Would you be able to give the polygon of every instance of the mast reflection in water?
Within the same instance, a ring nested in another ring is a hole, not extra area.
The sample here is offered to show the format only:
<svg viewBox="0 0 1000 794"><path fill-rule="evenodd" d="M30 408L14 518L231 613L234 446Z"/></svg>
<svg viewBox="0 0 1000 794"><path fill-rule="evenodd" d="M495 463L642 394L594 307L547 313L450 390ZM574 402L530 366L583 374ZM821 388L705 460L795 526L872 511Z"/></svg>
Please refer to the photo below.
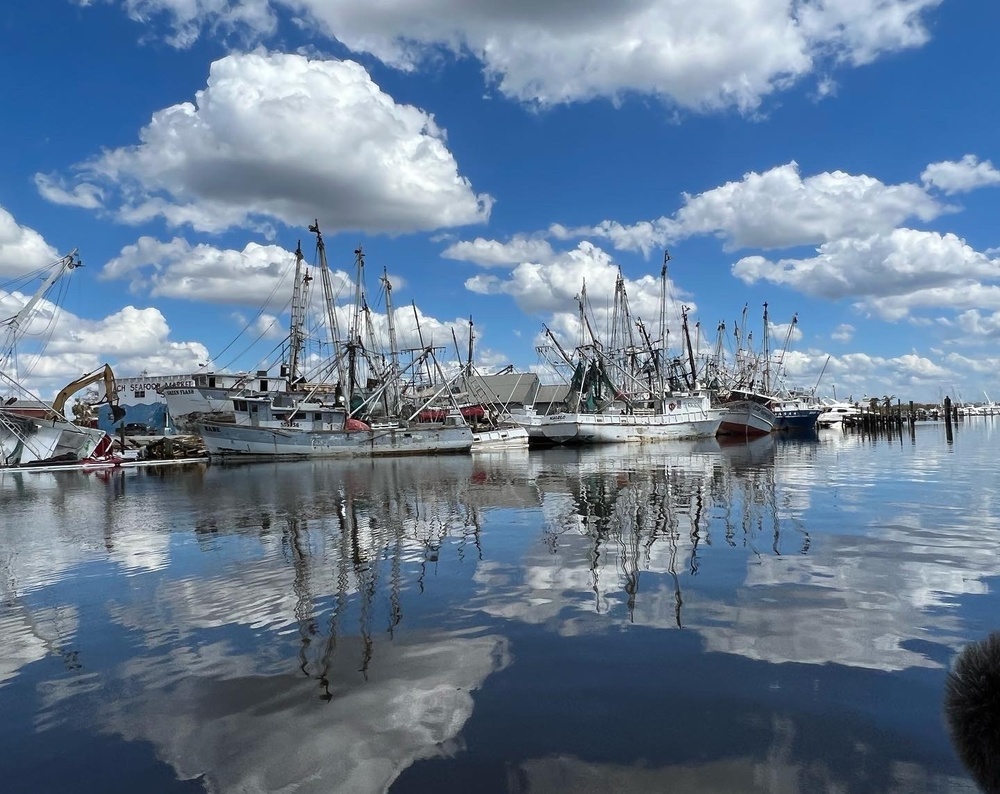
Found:
<svg viewBox="0 0 1000 794"><path fill-rule="evenodd" d="M16 790L384 791L702 790L707 791L943 791L969 787L941 728L939 693L951 655L990 623L997 604L987 581L1000 570L993 540L999 514L968 469L989 455L993 429L987 425L948 448L926 429L922 441L889 444L831 434L809 439L770 437L721 446L715 440L593 450L560 449L475 456L118 472L3 475L0 481L0 582L0 697L5 704L0 771Z"/></svg>

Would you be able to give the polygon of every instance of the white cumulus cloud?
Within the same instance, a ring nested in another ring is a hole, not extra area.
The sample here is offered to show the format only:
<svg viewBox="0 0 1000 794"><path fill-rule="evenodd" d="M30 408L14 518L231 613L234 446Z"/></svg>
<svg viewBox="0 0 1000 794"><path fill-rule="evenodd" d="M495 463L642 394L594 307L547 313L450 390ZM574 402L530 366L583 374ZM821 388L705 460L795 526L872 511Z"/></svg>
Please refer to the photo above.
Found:
<svg viewBox="0 0 1000 794"><path fill-rule="evenodd" d="M834 341L847 343L852 340L856 329L854 326L848 323L841 323L836 327L831 335L831 337Z"/></svg>
<svg viewBox="0 0 1000 794"><path fill-rule="evenodd" d="M939 216L945 209L916 184L886 185L874 177L848 174L842 171L824 172L802 179L795 161L760 173L750 172L741 179L693 196L685 195L685 203L675 216L676 234L685 237L712 233L721 237L729 250L746 247L779 248L833 241L846 236L859 237L890 230L906 219L914 217L927 221Z"/></svg>
<svg viewBox="0 0 1000 794"><path fill-rule="evenodd" d="M41 234L29 227L18 223L10 212L0 206L0 277L17 276L26 274L53 263L59 259L59 255L54 247L43 239Z"/></svg>
<svg viewBox="0 0 1000 794"><path fill-rule="evenodd" d="M221 249L204 243L192 244L181 237L165 242L144 235L134 244L124 247L118 256L109 261L102 270L101 277L107 279L130 279L133 291L146 290L154 297L168 297L224 304L283 307L290 301L293 285L295 254L279 246L249 242L243 250ZM339 292L349 280L344 271L334 271L333 276L334 288ZM314 287L319 290L320 282L316 281Z"/></svg>
<svg viewBox="0 0 1000 794"><path fill-rule="evenodd" d="M118 376L134 375L144 370L152 372L181 372L190 370L210 360L207 348L198 341L174 341L166 318L156 307L138 308L130 305L100 319L90 319L78 316L42 298L25 327L26 334L18 348L16 377L23 387L47 400L69 382L107 362ZM0 291L0 316L17 313L31 295Z"/></svg>
<svg viewBox="0 0 1000 794"><path fill-rule="evenodd" d="M618 266L607 252L588 242L581 242L575 249L556 253L546 262L521 262L506 277L490 274L480 274L465 281L465 285L470 291L486 295L506 295L513 298L523 313L541 316L563 343L573 347L581 342L581 328L578 316L578 298L586 287L588 310L596 334L606 341L612 316L616 281L619 274ZM656 337L660 303L661 281L658 273L625 280L625 287L630 313L643 320L651 337ZM679 300L685 297L672 282L668 281L667 292L669 303L667 314L674 321L679 315ZM685 301L693 312L696 308L693 302Z"/></svg>
<svg viewBox="0 0 1000 794"><path fill-rule="evenodd" d="M935 294L941 300L968 290L972 284L1000 276L999 263L976 251L955 235L900 228L886 234L878 234L863 238L845 237L820 245L814 258L771 261L759 255L741 258L733 267L733 274L747 283L763 280L788 286L806 294L833 300L849 297L861 297L862 303L887 318L898 319L906 314L907 308L922 303L913 297L922 294Z"/></svg>
<svg viewBox="0 0 1000 794"><path fill-rule="evenodd" d="M958 161L942 161L928 165L920 177L925 184L938 188L947 194L966 192L982 187L1000 184L1000 173L989 160L981 161L974 155L968 154Z"/></svg>
<svg viewBox="0 0 1000 794"><path fill-rule="evenodd" d="M480 60L485 76L503 95L526 102L547 105L637 93L656 96L681 106L698 109L736 108L751 112L768 96L827 66L865 64L887 53L921 46L929 39L925 18L942 0L854 0L836 3L825 0L636 0L625 4L594 0L550 0L544 3L485 0L383 0L377 3L353 3L329 0L119 0L133 19L145 20L161 14L172 24L174 46L189 46L202 29L242 30L245 36L266 37L274 32L276 11L288 12L301 24L322 30L356 52L366 52L399 69L412 70L443 51Z"/></svg>
<svg viewBox="0 0 1000 794"><path fill-rule="evenodd" d="M684 205L672 216L628 225L608 219L596 225L572 228L553 223L548 234L557 239L599 238L609 240L616 250L639 251L646 255L653 249L675 241L697 236L713 235L723 240L726 250L745 248L776 249L832 241L846 236L859 237L890 231L903 221L912 218L929 221L952 209L934 199L922 186L909 183L888 185L869 175L853 175L841 171L823 172L803 178L795 161L760 172L748 172L743 178L697 194L683 194Z"/></svg>
<svg viewBox="0 0 1000 794"><path fill-rule="evenodd" d="M495 240L478 237L471 241L457 241L442 252L441 256L445 258L469 262L485 267L496 267L530 261L546 261L552 258L554 254L551 246L546 240L522 235L516 235L506 243Z"/></svg>
<svg viewBox="0 0 1000 794"><path fill-rule="evenodd" d="M201 231L218 231L233 227L265 226L273 220L300 227L317 217L324 231L411 232L483 222L488 218L493 199L474 192L445 143L445 136L430 114L413 106L399 104L378 88L362 65L349 61L315 60L298 55L257 53L228 55L212 64L207 86L193 100L158 110L139 134L139 144L110 150L77 167L81 185L97 185L120 198L115 212L121 221L138 224L161 216L172 226L187 224ZM50 184L55 177L41 177L42 184Z"/></svg>
<svg viewBox="0 0 1000 794"><path fill-rule="evenodd" d="M103 193L98 186L84 182L79 183L69 189L60 178L38 173L40 174L35 174L34 180L39 193L45 199L55 204L80 207L87 209L99 209L102 205Z"/></svg>

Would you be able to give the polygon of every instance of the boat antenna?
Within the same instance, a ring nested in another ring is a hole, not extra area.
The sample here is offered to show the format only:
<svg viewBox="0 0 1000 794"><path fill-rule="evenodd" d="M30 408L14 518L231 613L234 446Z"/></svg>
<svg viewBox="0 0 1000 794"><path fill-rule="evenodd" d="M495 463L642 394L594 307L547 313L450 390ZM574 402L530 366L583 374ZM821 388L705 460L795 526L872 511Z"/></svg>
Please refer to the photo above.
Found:
<svg viewBox="0 0 1000 794"><path fill-rule="evenodd" d="M469 321L469 332L468 347L467 364L470 375L473 368L474 346L475 336L473 318L470 314Z"/></svg>
<svg viewBox="0 0 1000 794"><path fill-rule="evenodd" d="M813 386L812 395L815 396L827 367L831 357L832 356L828 355L814 387ZM834 398L836 399L835 385L834 387Z"/></svg>

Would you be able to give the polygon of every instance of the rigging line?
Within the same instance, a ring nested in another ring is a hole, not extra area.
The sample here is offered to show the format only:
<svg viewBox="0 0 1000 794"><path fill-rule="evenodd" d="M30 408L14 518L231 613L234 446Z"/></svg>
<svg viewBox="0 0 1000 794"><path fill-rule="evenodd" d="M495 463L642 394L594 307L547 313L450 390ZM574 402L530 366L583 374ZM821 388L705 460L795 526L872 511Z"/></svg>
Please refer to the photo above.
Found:
<svg viewBox="0 0 1000 794"><path fill-rule="evenodd" d="M238 360L252 349L271 329L277 322L280 315L289 307L287 302L276 317L265 327L261 329L256 338L251 341L249 345L221 366L224 368L232 367ZM249 326L249 322L246 329L245 327L217 356L210 357L210 360L215 360L233 346L240 338ZM286 335L272 350L258 361L267 360L271 354L280 347L288 337Z"/></svg>
<svg viewBox="0 0 1000 794"><path fill-rule="evenodd" d="M227 352L264 312L265 308L269 305L274 296L283 285L288 275L289 268L287 266L263 303L258 307L257 311L244 325L244 326L230 342L220 351L214 355L210 355L209 360L216 360ZM290 298L278 314L284 313L290 302ZM261 339L262 334L251 345L251 346ZM233 359L230 364L237 359ZM270 326L264 331L269 330ZM276 317L274 322L278 321Z"/></svg>
<svg viewBox="0 0 1000 794"><path fill-rule="evenodd" d="M229 360L224 366L224 368L230 367L238 360L252 350L255 345L262 339L269 329L270 326L261 331L256 338L251 341L249 345ZM272 354L279 349L287 337L286 337L271 349L270 354ZM262 361L268 360L267 356L258 360L258 364Z"/></svg>
<svg viewBox="0 0 1000 794"><path fill-rule="evenodd" d="M46 328L30 336L42 337L38 349L23 370L23 377L29 377L34 371L40 362L45 350L51 341L59 316L62 311L61 306L64 301L68 286L68 280L61 280L56 286L58 291L55 300L47 300L52 309Z"/></svg>
<svg viewBox="0 0 1000 794"><path fill-rule="evenodd" d="M0 283L0 289L8 290L22 283L26 289L29 282L42 277L55 265L60 262L55 262L21 275L13 277L8 281Z"/></svg>

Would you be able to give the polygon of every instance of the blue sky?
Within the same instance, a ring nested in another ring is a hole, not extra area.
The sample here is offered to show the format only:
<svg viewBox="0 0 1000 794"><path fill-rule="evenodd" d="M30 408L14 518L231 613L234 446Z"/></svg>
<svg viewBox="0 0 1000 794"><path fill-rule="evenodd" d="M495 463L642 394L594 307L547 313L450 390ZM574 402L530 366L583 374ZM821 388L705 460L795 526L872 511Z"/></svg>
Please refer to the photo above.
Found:
<svg viewBox="0 0 1000 794"><path fill-rule="evenodd" d="M308 224L319 218L343 312L352 293L354 249L364 247L371 308L382 311L377 276L388 269L401 343L415 344L414 301L424 336L451 350L452 327L463 345L473 315L480 367L538 368L543 322L570 348L579 340L576 297L585 278L596 326L604 328L619 267L633 311L655 330L663 252L670 250L670 342L678 344L678 305L688 305L706 349L725 320L728 348L745 303L758 346L763 302L770 304L772 346L781 346L793 315L799 317L784 359L790 384L813 386L823 371L819 393L923 400L1000 398L1000 240L995 223L1000 187L997 157L1000 5L952 0L702 0L491 2L487 0L37 0L0 7L0 318L12 316L40 284L33 272L76 247L85 265L59 284L58 311L45 304L19 345L18 374L42 396L108 360L119 376L189 372L203 364L229 369L256 368L286 332L292 254L300 238L307 263L315 260Z"/></svg>

